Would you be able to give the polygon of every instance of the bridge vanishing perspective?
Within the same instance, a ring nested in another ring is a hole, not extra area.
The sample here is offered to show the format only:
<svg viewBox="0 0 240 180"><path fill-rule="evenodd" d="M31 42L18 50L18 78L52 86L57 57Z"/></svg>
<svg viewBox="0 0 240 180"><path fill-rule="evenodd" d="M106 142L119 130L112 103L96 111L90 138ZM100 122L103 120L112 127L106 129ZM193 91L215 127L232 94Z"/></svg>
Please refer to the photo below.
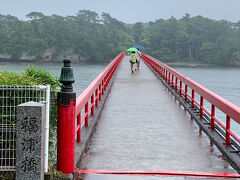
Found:
<svg viewBox="0 0 240 180"><path fill-rule="evenodd" d="M235 121L240 124L240 108L234 105L195 82L179 73L165 64L143 53L140 70L132 74L130 70L129 57L125 53L121 53L108 65L80 96L76 98L71 86L73 80L69 81L62 73L62 82L65 88L59 93L58 109L59 113L58 134L58 169L64 173L75 173L75 178L94 179L101 179L104 175L110 179L131 179L138 175L136 179L144 179L148 176L171 178L187 177L204 178L240 178L239 137L230 129L230 122ZM221 110L226 116L226 124L215 117L215 108ZM211 106L210 111L203 105L210 102ZM65 67L70 68L69 62ZM200 98L198 102L196 96Z"/></svg>

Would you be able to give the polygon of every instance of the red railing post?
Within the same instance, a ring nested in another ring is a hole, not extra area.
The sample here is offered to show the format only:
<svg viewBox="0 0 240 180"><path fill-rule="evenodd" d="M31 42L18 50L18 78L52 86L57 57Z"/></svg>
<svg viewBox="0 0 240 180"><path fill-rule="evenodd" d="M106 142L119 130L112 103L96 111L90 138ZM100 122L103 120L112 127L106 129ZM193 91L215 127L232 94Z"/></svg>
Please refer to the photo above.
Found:
<svg viewBox="0 0 240 180"><path fill-rule="evenodd" d="M107 72L105 79L105 90L108 84L108 74Z"/></svg>
<svg viewBox="0 0 240 180"><path fill-rule="evenodd" d="M107 85L105 86L108 86L110 79L110 75L111 71L109 71L107 75Z"/></svg>
<svg viewBox="0 0 240 180"><path fill-rule="evenodd" d="M195 94L194 96L195 92L192 88L192 100L191 107L194 108L194 102L195 104L194 100L195 102L195 96L194 98Z"/></svg>
<svg viewBox="0 0 240 180"><path fill-rule="evenodd" d="M226 146L230 146L230 132L229 134L230 128L230 118L227 114L226 119L226 143L225 141L226 145Z"/></svg>
<svg viewBox="0 0 240 180"><path fill-rule="evenodd" d="M72 173L74 172L75 168L75 124L76 98L76 94L73 90L72 83L74 83L75 82L72 69L70 65L71 61L67 59L64 59L64 67L62 67L60 81L63 85L63 86L60 92L58 92L58 98L57 102L58 108L58 114L57 137L57 169L63 173L65 174Z"/></svg>
<svg viewBox="0 0 240 180"><path fill-rule="evenodd" d="M86 114L85 121L85 127L88 127L88 120L89 114L89 110L88 101L85 105L85 116Z"/></svg>
<svg viewBox="0 0 240 180"><path fill-rule="evenodd" d="M178 86L177 88L178 84L178 80L176 76L175 81L175 92L177 92Z"/></svg>
<svg viewBox="0 0 240 180"><path fill-rule="evenodd" d="M81 142L81 112L80 112L77 117L77 125L80 127L77 132L77 142Z"/></svg>
<svg viewBox="0 0 240 180"><path fill-rule="evenodd" d="M91 97L91 116L94 116L94 93Z"/></svg>
<svg viewBox="0 0 240 180"><path fill-rule="evenodd" d="M182 97L182 81L180 81L180 97Z"/></svg>
<svg viewBox="0 0 240 180"><path fill-rule="evenodd" d="M169 71L168 78L168 83L170 86L170 78L171 80L170 76L170 72Z"/></svg>
<svg viewBox="0 0 240 180"><path fill-rule="evenodd" d="M215 116L215 106L213 103L211 106L211 130L214 130L215 126L215 118L214 120Z"/></svg>
<svg viewBox="0 0 240 180"><path fill-rule="evenodd" d="M96 98L95 102L95 106L98 107L98 97L99 99L98 92L98 87L95 92L95 98Z"/></svg>
<svg viewBox="0 0 240 180"><path fill-rule="evenodd" d="M185 83L185 103L187 101L188 95L188 87Z"/></svg>
<svg viewBox="0 0 240 180"><path fill-rule="evenodd" d="M104 80L102 80L101 90L102 89L101 91L103 96L104 94Z"/></svg>
<svg viewBox="0 0 240 180"><path fill-rule="evenodd" d="M201 95L200 100L200 118L203 118L203 97Z"/></svg>
<svg viewBox="0 0 240 180"><path fill-rule="evenodd" d="M101 102L102 90L101 84L100 82L99 89L99 99Z"/></svg>
<svg viewBox="0 0 240 180"><path fill-rule="evenodd" d="M173 89L174 83L174 75L172 73L172 80L171 78L172 84L171 85Z"/></svg>

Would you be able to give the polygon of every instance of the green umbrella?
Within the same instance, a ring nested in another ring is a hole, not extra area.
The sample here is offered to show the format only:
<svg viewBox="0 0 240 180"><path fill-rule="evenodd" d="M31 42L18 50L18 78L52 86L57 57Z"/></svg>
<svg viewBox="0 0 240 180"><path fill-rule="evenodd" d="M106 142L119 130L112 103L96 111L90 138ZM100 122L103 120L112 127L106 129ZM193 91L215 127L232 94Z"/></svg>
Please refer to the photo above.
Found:
<svg viewBox="0 0 240 180"><path fill-rule="evenodd" d="M135 51L133 52L139 51L135 48L133 47L131 48L130 48L126 51L131 52L132 52Z"/></svg>

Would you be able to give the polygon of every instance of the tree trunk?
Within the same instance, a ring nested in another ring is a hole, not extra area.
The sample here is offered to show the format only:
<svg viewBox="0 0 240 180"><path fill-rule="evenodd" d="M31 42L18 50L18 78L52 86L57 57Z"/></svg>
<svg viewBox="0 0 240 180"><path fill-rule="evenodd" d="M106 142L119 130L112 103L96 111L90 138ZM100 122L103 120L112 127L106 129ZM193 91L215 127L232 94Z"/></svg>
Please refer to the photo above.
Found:
<svg viewBox="0 0 240 180"><path fill-rule="evenodd" d="M192 59L192 56L191 47L190 45L188 51L189 49L189 58Z"/></svg>

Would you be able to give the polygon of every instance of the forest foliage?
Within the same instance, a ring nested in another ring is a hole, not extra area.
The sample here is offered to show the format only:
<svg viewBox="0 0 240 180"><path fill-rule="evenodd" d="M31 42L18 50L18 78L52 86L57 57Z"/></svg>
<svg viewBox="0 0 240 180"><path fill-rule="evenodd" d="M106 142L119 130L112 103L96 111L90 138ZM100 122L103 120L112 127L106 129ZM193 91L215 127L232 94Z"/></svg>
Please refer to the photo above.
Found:
<svg viewBox="0 0 240 180"><path fill-rule="evenodd" d="M102 63L107 62L121 51L126 51L127 48L140 44L147 48L143 51L154 57L165 62L195 62L217 64L240 64L240 22L234 23L223 20L218 21L200 16L191 17L188 13L179 19L172 17L168 19L159 19L153 22L144 23L140 22L133 24L127 24L112 17L107 13L102 13L100 17L96 12L86 10L81 10L74 16L68 16L64 17L57 15L46 16L40 12L33 12L27 15L29 19L24 21L10 15L0 15L0 56L9 58L15 60L26 58L41 61L60 61L66 56L77 60L75 61L85 61L91 63Z"/></svg>

